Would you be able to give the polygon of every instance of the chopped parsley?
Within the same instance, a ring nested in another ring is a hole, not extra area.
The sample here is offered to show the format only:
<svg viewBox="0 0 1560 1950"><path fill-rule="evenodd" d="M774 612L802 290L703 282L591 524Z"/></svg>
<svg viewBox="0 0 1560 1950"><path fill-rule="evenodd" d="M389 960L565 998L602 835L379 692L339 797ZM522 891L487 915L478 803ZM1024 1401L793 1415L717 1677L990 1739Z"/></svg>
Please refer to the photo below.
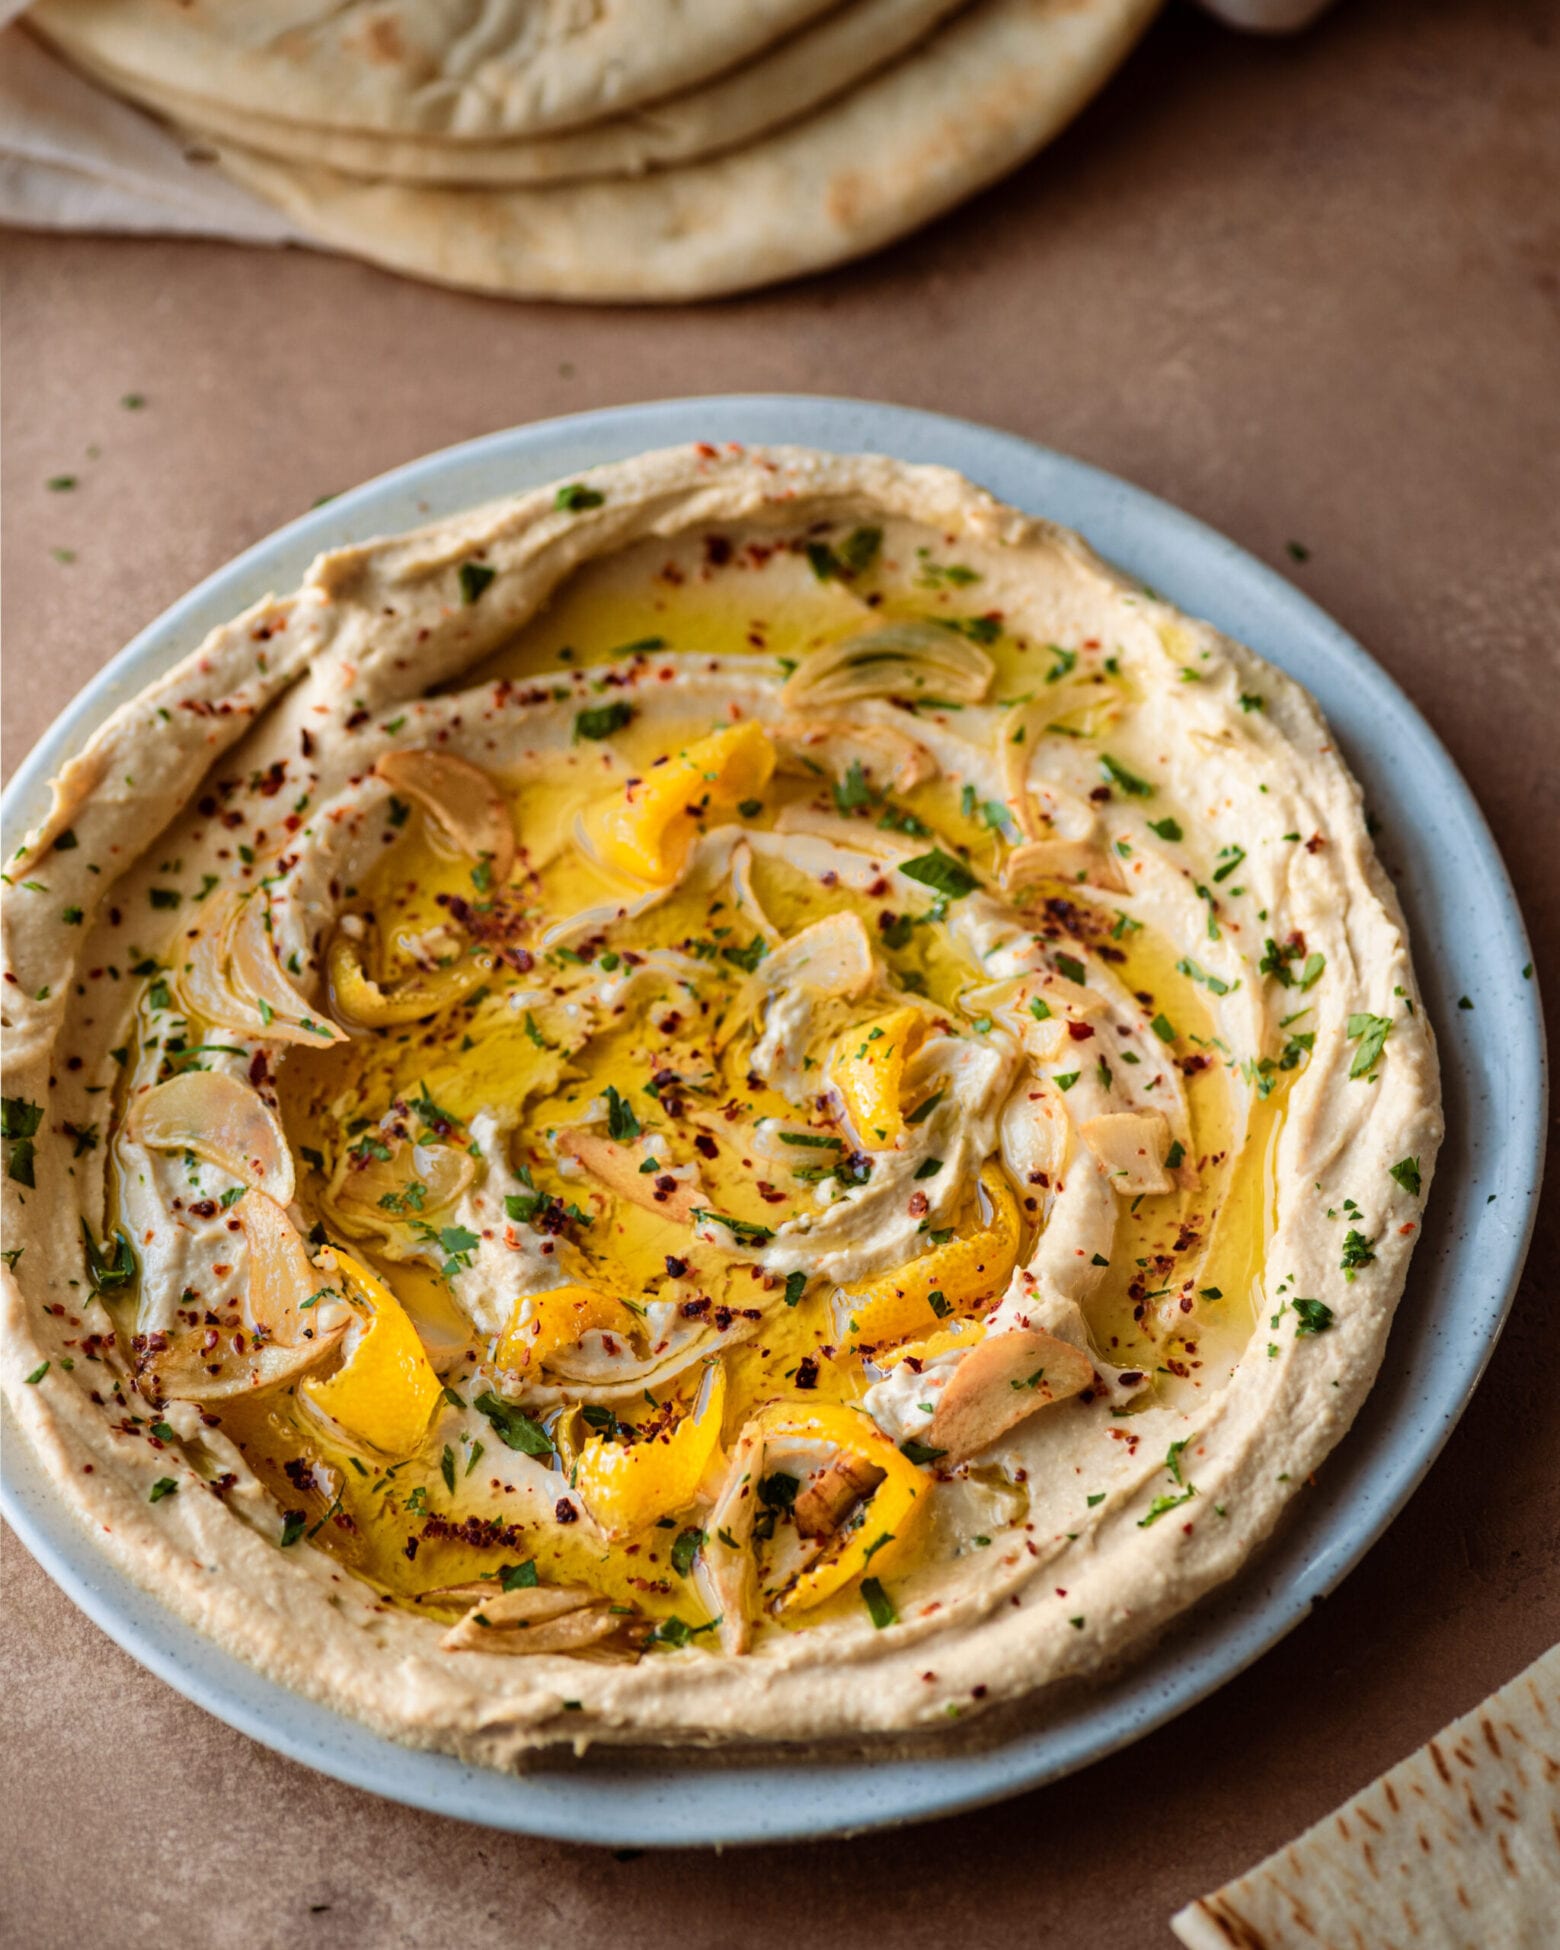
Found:
<svg viewBox="0 0 1560 1950"><path fill-rule="evenodd" d="M702 1208L691 1208L691 1216L694 1222L699 1224L712 1223L725 1226L741 1245L761 1244L774 1237L772 1229L713 1210Z"/></svg>
<svg viewBox="0 0 1560 1950"><path fill-rule="evenodd" d="M1381 1056L1384 1044L1391 1031L1392 1023L1390 1018L1367 1013L1354 1013L1349 1016L1346 1027L1347 1038L1358 1044L1349 1070L1350 1080L1366 1076L1373 1068Z"/></svg>
<svg viewBox="0 0 1560 1950"><path fill-rule="evenodd" d="M495 579L496 570L485 564L469 560L459 566L458 577L462 604L469 605L476 603Z"/></svg>
<svg viewBox="0 0 1560 1950"><path fill-rule="evenodd" d="M1376 1257L1371 1243L1358 1230L1352 1229L1347 1232L1343 1244L1343 1256L1340 1264L1347 1281L1352 1283L1359 1269L1374 1262Z"/></svg>
<svg viewBox="0 0 1560 1950"><path fill-rule="evenodd" d="M89 1282L95 1294L129 1285L135 1278L138 1270L138 1260L128 1237L122 1229L116 1229L113 1238L113 1251L111 1257L107 1250L107 1242L101 1246L94 1240L84 1218L81 1226Z"/></svg>
<svg viewBox="0 0 1560 1950"><path fill-rule="evenodd" d="M0 1103L0 1133L12 1146L6 1175L13 1181L27 1188L35 1188L35 1136L41 1124L43 1114L42 1107L22 1098L4 1098Z"/></svg>
<svg viewBox="0 0 1560 1950"><path fill-rule="evenodd" d="M747 947L724 946L721 951L722 958L732 963L750 974L756 972L758 966L768 953L768 946L762 936L756 935Z"/></svg>
<svg viewBox="0 0 1560 1950"><path fill-rule="evenodd" d="M957 900L975 891L979 884L977 878L960 862L935 846L931 851L901 865L899 871L907 877L932 888L947 900Z"/></svg>
<svg viewBox="0 0 1560 1950"><path fill-rule="evenodd" d="M1003 633L1000 618L992 614L976 616L936 617L930 620L976 644L987 646L994 644Z"/></svg>
<svg viewBox="0 0 1560 1950"><path fill-rule="evenodd" d="M701 1529L689 1526L679 1532L672 1545L670 1555L672 1566L679 1575L685 1578L691 1573L697 1553L707 1541L707 1534Z"/></svg>
<svg viewBox="0 0 1560 1950"><path fill-rule="evenodd" d="M535 1458L546 1458L553 1453L552 1441L543 1428L520 1409L489 1391L476 1397L473 1404L490 1422L499 1438L508 1448Z"/></svg>
<svg viewBox="0 0 1560 1950"><path fill-rule="evenodd" d="M1247 857L1246 850L1238 845L1229 845L1220 849L1218 856L1219 863L1211 876L1215 884L1221 883L1232 875Z"/></svg>
<svg viewBox="0 0 1560 1950"><path fill-rule="evenodd" d="M604 1092L607 1100L609 1134L613 1141L620 1143L628 1143L638 1139L642 1132L642 1126L633 1108L618 1092L615 1087L609 1084Z"/></svg>
<svg viewBox="0 0 1560 1950"><path fill-rule="evenodd" d="M869 1577L862 1580L860 1587L861 1596L875 1628L881 1630L897 1622L897 1610L878 1579Z"/></svg>
<svg viewBox="0 0 1560 1950"><path fill-rule="evenodd" d="M1154 787L1147 781L1132 772L1110 754L1102 753L1100 759L1101 770L1109 781L1130 796L1144 798L1154 795Z"/></svg>
<svg viewBox="0 0 1560 1950"><path fill-rule="evenodd" d="M574 739L603 740L630 724L635 716L635 707L629 702L619 699L605 705L580 711L576 715L574 723Z"/></svg>
<svg viewBox="0 0 1560 1950"><path fill-rule="evenodd" d="M1421 1194L1422 1181L1418 1157L1406 1157L1389 1168L1389 1174L1409 1196L1418 1199Z"/></svg>
<svg viewBox="0 0 1560 1950"><path fill-rule="evenodd" d="M1205 970L1196 962L1188 958L1183 958L1177 962L1177 972L1206 987L1215 995L1224 995L1231 992L1231 986L1221 978Z"/></svg>
<svg viewBox="0 0 1560 1950"><path fill-rule="evenodd" d="M1195 1488L1189 1485L1182 1494L1176 1495L1161 1495L1154 1499L1145 1517L1138 1521L1138 1527L1149 1527L1165 1514L1191 1500L1196 1494Z"/></svg>

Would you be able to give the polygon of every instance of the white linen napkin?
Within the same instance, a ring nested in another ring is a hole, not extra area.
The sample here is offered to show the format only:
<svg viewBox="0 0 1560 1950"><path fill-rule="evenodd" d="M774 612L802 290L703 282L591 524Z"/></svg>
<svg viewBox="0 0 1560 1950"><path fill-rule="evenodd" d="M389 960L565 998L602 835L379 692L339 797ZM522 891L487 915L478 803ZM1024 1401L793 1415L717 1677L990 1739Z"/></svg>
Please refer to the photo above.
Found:
<svg viewBox="0 0 1560 1950"><path fill-rule="evenodd" d="M282 215L199 160L164 126L81 77L12 22L27 0L0 0L0 223L23 227L103 232L198 235L269 245L308 241Z"/></svg>

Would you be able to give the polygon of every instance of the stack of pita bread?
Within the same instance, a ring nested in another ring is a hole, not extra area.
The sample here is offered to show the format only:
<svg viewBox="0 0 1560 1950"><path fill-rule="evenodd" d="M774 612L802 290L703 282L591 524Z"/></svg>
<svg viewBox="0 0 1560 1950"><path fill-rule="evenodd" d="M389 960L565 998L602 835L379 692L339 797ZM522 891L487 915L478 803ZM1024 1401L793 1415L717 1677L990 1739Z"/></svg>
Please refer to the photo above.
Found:
<svg viewBox="0 0 1560 1950"><path fill-rule="evenodd" d="M165 119L317 240L411 274L461 287L527 297L595 301L678 301L737 291L816 270L880 246L951 207L1036 152L1099 88L1151 19L1160 0L37 0L26 23L80 70Z"/></svg>

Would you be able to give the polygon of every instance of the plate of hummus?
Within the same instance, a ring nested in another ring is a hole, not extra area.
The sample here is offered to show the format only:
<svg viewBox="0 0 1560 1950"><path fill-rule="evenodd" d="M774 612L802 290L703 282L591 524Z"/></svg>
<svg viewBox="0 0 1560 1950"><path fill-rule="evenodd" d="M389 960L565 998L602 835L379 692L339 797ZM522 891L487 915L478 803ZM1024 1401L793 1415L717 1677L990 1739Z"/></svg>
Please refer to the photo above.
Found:
<svg viewBox="0 0 1560 1950"><path fill-rule="evenodd" d="M1541 1152L1543 1055L1528 950L1499 857L1451 761L1367 655L1270 571L1151 497L1060 457L957 421L846 402L732 399L634 408L495 435L371 482L260 544L152 625L54 729L6 798L4 1129L7 1515L53 1575L125 1647L221 1718L342 1780L495 1826L618 1843L736 1841L841 1832L962 1807L1057 1777L1190 1705L1295 1625L1391 1520L1448 1433L1493 1346L1525 1248Z"/></svg>

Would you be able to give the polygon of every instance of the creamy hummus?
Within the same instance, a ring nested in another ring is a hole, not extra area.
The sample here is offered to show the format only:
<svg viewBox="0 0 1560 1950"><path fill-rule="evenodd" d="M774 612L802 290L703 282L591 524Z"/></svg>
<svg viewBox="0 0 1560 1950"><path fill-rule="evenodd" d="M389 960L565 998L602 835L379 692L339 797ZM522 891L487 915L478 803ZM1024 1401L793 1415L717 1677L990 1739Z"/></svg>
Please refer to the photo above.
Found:
<svg viewBox="0 0 1560 1950"><path fill-rule="evenodd" d="M1359 794L1310 699L1275 668L1101 563L1077 537L1004 507L951 473L878 459L698 446L651 455L317 562L299 592L257 604L114 716L57 780L52 814L8 865L5 905L5 1393L68 1502L122 1569L261 1670L397 1736L499 1765L557 1743L832 1740L949 1723L1116 1661L1241 1565L1350 1424L1377 1370L1441 1138L1436 1062L1395 897L1368 841Z"/></svg>

